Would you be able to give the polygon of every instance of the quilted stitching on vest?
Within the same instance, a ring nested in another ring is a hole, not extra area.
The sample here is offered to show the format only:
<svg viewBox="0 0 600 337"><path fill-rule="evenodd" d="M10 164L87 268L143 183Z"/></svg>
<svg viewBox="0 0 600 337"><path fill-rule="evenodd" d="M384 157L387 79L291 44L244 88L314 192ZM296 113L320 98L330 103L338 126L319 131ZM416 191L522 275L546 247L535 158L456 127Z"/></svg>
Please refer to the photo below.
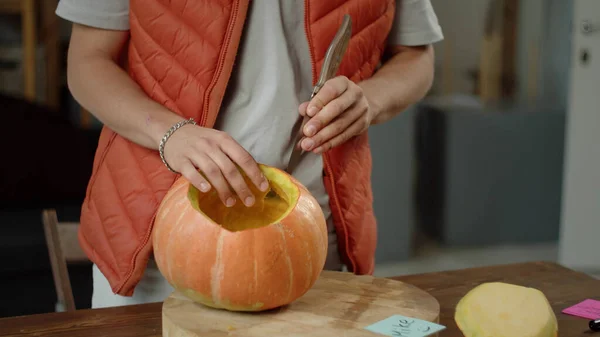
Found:
<svg viewBox="0 0 600 337"><path fill-rule="evenodd" d="M372 162L367 132L324 154L326 164L331 172L325 178L325 185L331 201L332 214L339 238L339 249L350 271L360 274L370 274L374 271L375 263L374 259L376 246L376 221L372 204L373 200L371 186L371 168ZM386 39L392 25L395 9L395 1L391 0L372 1L354 0L332 0L334 1L311 2L309 7L311 27L311 35L314 46L317 67L313 73L314 77L322 67L327 46L333 37L344 14L353 13L353 33L344 59L340 65L339 73L357 82L371 76L379 62L385 47Z"/></svg>
<svg viewBox="0 0 600 337"><path fill-rule="evenodd" d="M170 0L130 0L131 36L128 53L128 66L131 76L150 97L182 116L193 117L211 127L215 120L234 61L249 0ZM164 167L157 153L134 144L105 128L102 132L86 197L82 209L80 241L87 254L105 275L115 293L130 296L142 275L151 252L150 236L155 210L176 177ZM327 190L332 197L332 211L340 239L340 250L351 270L361 274L373 272L376 235L370 182L371 160L366 133L327 153L324 157L329 174L324 178ZM313 77L320 69L326 49L338 26L344 13L350 12L353 17L353 35L345 58L339 72L356 81L370 77L378 63L393 19L394 0L308 0L308 36L314 62Z"/></svg>
<svg viewBox="0 0 600 337"><path fill-rule="evenodd" d="M152 222L158 205L176 177L165 168L156 152L144 148L126 140L105 127L102 132L87 195L82 208L80 242L89 257L107 277L114 292L129 296L142 275L151 251L149 236ZM178 114L200 120L208 98L207 88L214 84L223 50L234 13L234 1L172 1L170 6L160 1L130 0L131 39L128 52L128 67L131 76L150 97Z"/></svg>

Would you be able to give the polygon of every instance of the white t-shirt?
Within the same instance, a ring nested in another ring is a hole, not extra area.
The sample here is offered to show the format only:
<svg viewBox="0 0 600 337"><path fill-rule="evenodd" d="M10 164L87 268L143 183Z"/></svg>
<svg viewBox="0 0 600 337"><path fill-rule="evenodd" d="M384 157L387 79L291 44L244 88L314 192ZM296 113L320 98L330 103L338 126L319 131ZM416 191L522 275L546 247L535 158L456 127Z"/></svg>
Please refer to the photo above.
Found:
<svg viewBox="0 0 600 337"><path fill-rule="evenodd" d="M312 91L312 71L308 44L304 28L304 2L285 0L251 0L244 32L235 65L215 128L227 132L259 162L285 169L293 148L292 129L298 118L298 105L309 99ZM389 39L389 45L424 45L440 41L443 37L437 18L429 0L397 0L397 13ZM129 29L129 0L60 0L56 13L61 17L73 22L105 29L124 30ZM323 182L323 164L321 155L306 152L293 174L318 200L328 221L330 236L329 257L325 267L337 268L341 264L338 253L336 236L332 223L328 197Z"/></svg>

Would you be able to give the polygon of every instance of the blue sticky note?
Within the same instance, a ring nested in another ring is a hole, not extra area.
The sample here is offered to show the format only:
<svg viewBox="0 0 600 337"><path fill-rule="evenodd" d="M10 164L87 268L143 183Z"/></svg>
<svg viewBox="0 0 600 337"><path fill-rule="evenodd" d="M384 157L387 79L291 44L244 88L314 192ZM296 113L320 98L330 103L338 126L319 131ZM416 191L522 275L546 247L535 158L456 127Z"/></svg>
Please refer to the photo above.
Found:
<svg viewBox="0 0 600 337"><path fill-rule="evenodd" d="M392 337L422 337L431 335L445 329L445 326L419 319L399 315L395 315L364 328L365 329L380 334Z"/></svg>

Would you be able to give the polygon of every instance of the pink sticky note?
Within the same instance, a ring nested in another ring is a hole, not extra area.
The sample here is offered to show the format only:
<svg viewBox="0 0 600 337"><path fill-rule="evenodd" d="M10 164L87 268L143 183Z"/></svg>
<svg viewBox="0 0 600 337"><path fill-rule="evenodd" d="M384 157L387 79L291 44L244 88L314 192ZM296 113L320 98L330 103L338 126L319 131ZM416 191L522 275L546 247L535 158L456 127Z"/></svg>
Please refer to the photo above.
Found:
<svg viewBox="0 0 600 337"><path fill-rule="evenodd" d="M563 313L589 319L596 319L600 318L600 301L590 299L586 299L586 300L567 308L562 311Z"/></svg>

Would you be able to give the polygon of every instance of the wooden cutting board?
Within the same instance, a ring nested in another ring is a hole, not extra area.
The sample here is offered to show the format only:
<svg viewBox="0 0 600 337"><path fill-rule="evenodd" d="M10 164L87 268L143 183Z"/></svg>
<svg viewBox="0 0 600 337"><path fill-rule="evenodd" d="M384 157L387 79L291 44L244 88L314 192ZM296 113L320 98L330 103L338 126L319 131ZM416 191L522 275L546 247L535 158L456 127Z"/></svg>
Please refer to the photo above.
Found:
<svg viewBox="0 0 600 337"><path fill-rule="evenodd" d="M351 273L324 271L311 290L290 305L274 310L257 313L244 313L213 309L193 302L177 292L172 293L163 303L162 315L163 337L228 336L253 337L284 336L288 337L303 336L319 337L345 336L349 337L360 336L383 337L363 328L397 314L438 323L440 308L436 299L424 291L409 284L394 280L369 276L357 276Z"/></svg>

